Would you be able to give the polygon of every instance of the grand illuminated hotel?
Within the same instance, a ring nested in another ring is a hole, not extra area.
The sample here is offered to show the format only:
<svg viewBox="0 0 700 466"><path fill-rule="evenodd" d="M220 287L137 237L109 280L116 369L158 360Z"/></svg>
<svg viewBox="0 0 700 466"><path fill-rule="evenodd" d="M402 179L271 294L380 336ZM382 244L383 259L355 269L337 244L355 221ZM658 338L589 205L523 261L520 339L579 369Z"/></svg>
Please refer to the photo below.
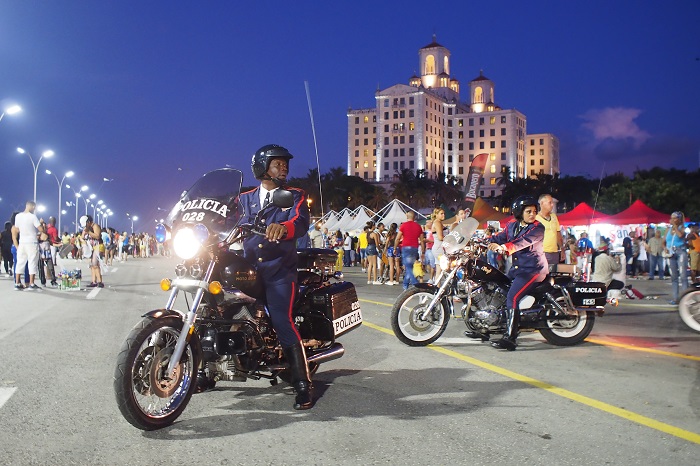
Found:
<svg viewBox="0 0 700 466"><path fill-rule="evenodd" d="M552 174L559 173L559 148L557 138L551 134L526 135L526 115L515 109L503 109L495 103L494 82L481 74L469 83L469 103L460 101L460 82L450 75L450 51L438 43L433 35L433 42L419 50L419 62L420 76L411 76L408 85L398 84L375 92L376 105L372 108L348 110L348 174L376 182L391 182L402 169L423 170L429 178L437 178L439 172L464 180L474 156L485 152L489 155L479 196L494 197L500 194L499 180L508 170L515 177L533 176L540 173Z"/></svg>

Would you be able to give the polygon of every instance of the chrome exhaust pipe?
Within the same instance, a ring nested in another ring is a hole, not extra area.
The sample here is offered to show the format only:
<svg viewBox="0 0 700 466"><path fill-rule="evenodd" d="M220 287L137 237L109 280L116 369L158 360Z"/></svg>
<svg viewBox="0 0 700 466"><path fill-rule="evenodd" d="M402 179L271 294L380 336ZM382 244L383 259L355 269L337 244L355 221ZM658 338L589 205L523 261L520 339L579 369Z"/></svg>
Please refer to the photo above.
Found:
<svg viewBox="0 0 700 466"><path fill-rule="evenodd" d="M343 356L345 351L342 344L335 342L331 347L312 354L307 356L307 362L319 364L331 361L339 358Z"/></svg>

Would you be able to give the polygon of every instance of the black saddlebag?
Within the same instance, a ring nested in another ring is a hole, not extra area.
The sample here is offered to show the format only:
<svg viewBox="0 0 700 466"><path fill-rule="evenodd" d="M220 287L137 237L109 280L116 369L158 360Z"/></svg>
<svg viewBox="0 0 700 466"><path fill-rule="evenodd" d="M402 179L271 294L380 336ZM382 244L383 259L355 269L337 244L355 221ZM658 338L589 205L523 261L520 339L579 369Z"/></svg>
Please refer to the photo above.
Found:
<svg viewBox="0 0 700 466"><path fill-rule="evenodd" d="M362 317L360 306L354 286L351 282L338 282L310 291L305 298L306 302L293 317L303 339L313 338L328 341L332 341L337 337L361 325Z"/></svg>
<svg viewBox="0 0 700 466"><path fill-rule="evenodd" d="M571 297L574 306L579 307L591 307L604 306L606 305L607 289L604 283L598 282L573 282L567 285L567 289Z"/></svg>

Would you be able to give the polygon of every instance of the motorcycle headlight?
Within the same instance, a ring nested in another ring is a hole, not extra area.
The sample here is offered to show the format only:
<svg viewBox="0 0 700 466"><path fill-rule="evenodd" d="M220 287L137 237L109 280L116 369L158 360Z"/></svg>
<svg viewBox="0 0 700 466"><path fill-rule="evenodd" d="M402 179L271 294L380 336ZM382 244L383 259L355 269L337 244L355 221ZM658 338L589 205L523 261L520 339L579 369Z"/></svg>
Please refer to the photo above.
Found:
<svg viewBox="0 0 700 466"><path fill-rule="evenodd" d="M450 262L449 258L445 255L441 255L439 258L439 264L441 269L445 271L449 270L450 264Z"/></svg>
<svg viewBox="0 0 700 466"><path fill-rule="evenodd" d="M202 244L208 238L208 231L204 225L198 224L193 229L189 228L183 228L178 231L173 239L173 248L176 254L181 258L186 260L194 257L197 253Z"/></svg>

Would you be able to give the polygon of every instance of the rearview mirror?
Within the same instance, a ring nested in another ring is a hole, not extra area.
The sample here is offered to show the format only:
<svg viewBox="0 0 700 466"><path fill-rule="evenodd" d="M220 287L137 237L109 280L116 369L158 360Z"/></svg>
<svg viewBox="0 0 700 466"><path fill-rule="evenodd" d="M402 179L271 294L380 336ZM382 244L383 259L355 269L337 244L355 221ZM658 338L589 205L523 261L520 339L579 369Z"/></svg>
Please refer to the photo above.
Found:
<svg viewBox="0 0 700 466"><path fill-rule="evenodd" d="M273 192L272 200L272 204L280 208L291 208L294 204L294 197L292 191L285 190L280 188Z"/></svg>

